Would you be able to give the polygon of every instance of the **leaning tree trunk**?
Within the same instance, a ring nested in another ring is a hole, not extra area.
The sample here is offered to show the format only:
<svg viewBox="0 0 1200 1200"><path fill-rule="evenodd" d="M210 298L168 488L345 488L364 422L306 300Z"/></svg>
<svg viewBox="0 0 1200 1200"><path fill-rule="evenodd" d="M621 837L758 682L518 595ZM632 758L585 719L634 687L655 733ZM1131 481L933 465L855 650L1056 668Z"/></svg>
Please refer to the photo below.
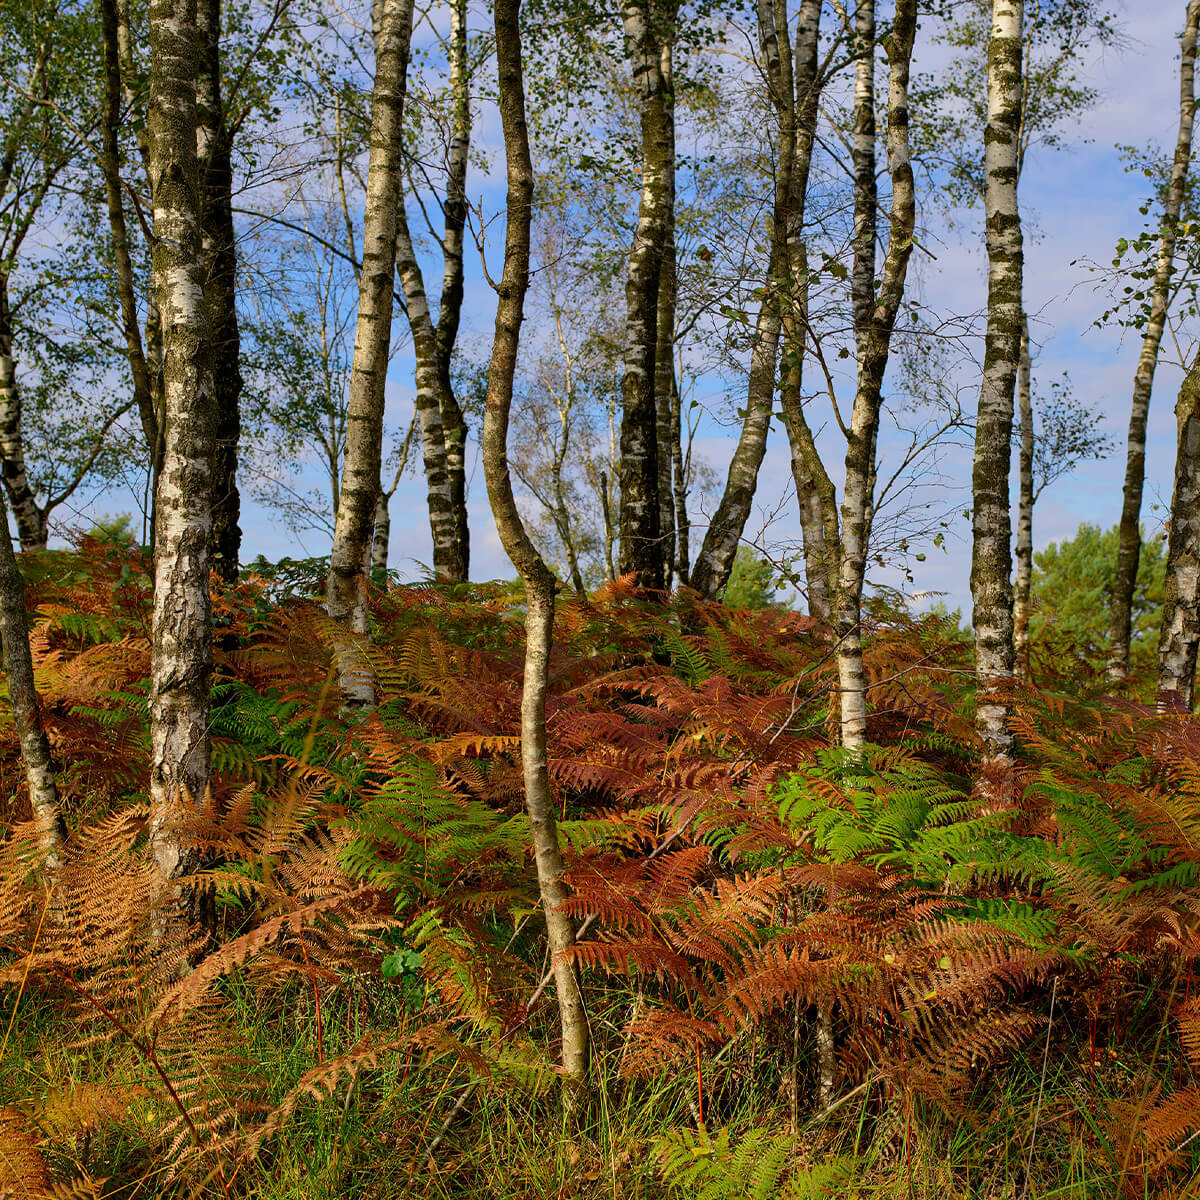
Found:
<svg viewBox="0 0 1200 1200"><path fill-rule="evenodd" d="M792 177L795 150L794 119L780 122L773 206L769 221L769 253L766 284L757 320L750 364L746 413L720 502L711 519L690 578L690 586L706 599L715 599L727 583L753 501L770 426L781 325L780 289L787 266L788 209L792 201ZM792 77L787 29L778 30L771 0L759 0L758 9L760 40L771 94L777 108L792 106Z"/></svg>
<svg viewBox="0 0 1200 1200"><path fill-rule="evenodd" d="M1031 388L1031 365L1027 316L1023 316L1017 382L1017 393L1020 418L1019 482L1018 522L1016 544L1016 578L1014 602L1014 665L1017 678L1028 681L1030 677L1030 649L1029 634L1033 557L1032 522L1035 499L1033 474L1034 436Z"/></svg>
<svg viewBox="0 0 1200 1200"><path fill-rule="evenodd" d="M197 148L202 179L203 245L205 260L205 300L209 313L214 393L217 412L216 438L213 461L213 525L210 542L214 569L227 583L237 579L241 544L240 499L236 476L241 425L240 398L244 382L240 368L240 333L236 305L237 264L232 204L232 135L224 110L221 85L221 0L197 0L201 69L197 81Z"/></svg>
<svg viewBox="0 0 1200 1200"><path fill-rule="evenodd" d="M138 317L135 284L122 191L120 142L119 137L122 106L122 91L118 15L114 0L101 0L104 76L104 98L102 114L102 142L101 163L114 259L115 282L120 308L122 329L132 382L134 399L139 415L148 454L154 456L158 443L157 416L154 409L152 384L144 351Z"/></svg>
<svg viewBox="0 0 1200 1200"><path fill-rule="evenodd" d="M669 187L673 157L668 111L667 83L663 75L662 48L656 35L653 17L666 15L658 12L654 0L626 0L622 8L625 43L641 114L642 186L636 229L630 254L626 284L627 311L625 357L621 388L623 408L620 435L620 573L634 573L642 587L663 588L665 581L660 521L657 412L655 394L659 284L668 223Z"/></svg>
<svg viewBox="0 0 1200 1200"><path fill-rule="evenodd" d="M503 127L508 185L506 242L489 373L482 441L482 456L489 497L501 541L524 583L526 598L526 650L521 709L521 753L526 806L530 821L541 901L546 924L562 1034L562 1067L570 1101L586 1084L590 1037L582 995L570 957L575 941L573 921L561 908L567 893L562 878L563 864L547 767L546 698L555 602L555 579L529 538L516 505L507 458L508 425L525 297L528 288L533 175L525 113L518 0L495 0L496 51L499 68L499 105Z"/></svg>
<svg viewBox="0 0 1200 1200"><path fill-rule="evenodd" d="M916 0L899 0L891 32L885 43L890 65L887 144L893 196L887 250L876 300L861 319L858 377L847 443L841 529L840 573L836 607L842 745L854 751L866 741L866 683L861 642L861 604L874 504L875 454L883 385L896 316L903 298L915 224L915 196L909 137L908 82L916 28ZM874 83L863 69L856 77L856 104L873 106ZM872 39L859 53L873 56L874 13L866 13L859 23L859 37ZM875 219L860 223L856 218L856 237L875 239ZM867 167L867 157L856 136L856 175ZM865 244L856 247L856 277L867 254ZM869 119L861 112L856 115L856 131L866 127ZM856 191L867 182L856 179ZM860 2L859 13L870 5Z"/></svg>
<svg viewBox="0 0 1200 1200"><path fill-rule="evenodd" d="M1198 647L1200 643L1200 358L1183 382L1176 408L1178 443L1172 504L1160 642L1157 699L1160 711L1192 711Z"/></svg>
<svg viewBox="0 0 1200 1200"><path fill-rule="evenodd" d="M340 685L346 705L363 709L374 704L374 686L360 647L369 630L366 578L380 481L386 376L390 345L403 141L403 112L414 0L383 0L376 39L376 70L371 105L371 123L358 314L349 393L346 445L326 594L328 612L333 621L356 636L337 645Z"/></svg>
<svg viewBox="0 0 1200 1200"><path fill-rule="evenodd" d="M0 493L0 638L7 689L24 765L32 813L44 828L44 847L53 866L56 847L67 836L59 806L55 766L47 737L42 724L40 703L36 689L28 633L25 586L12 546L6 502Z"/></svg>
<svg viewBox="0 0 1200 1200"><path fill-rule="evenodd" d="M209 323L203 294L204 272L201 219L201 182L196 150L196 80L199 73L196 0L153 0L150 11L151 72L148 105L154 240L152 270L158 310L162 314L165 447L157 498L155 528L155 574L150 697L150 846L162 878L171 879L189 868L173 819L182 806L203 801L208 788L210 768L209 697L212 666L209 574L212 521L212 470L216 418L210 362Z"/></svg>
<svg viewBox="0 0 1200 1200"><path fill-rule="evenodd" d="M451 86L453 110L445 209L442 291L437 323L433 319L423 276L414 248L403 201L399 207L396 263L404 294L416 362L416 409L420 425L435 578L442 583L466 582L469 572L469 533L466 504L465 450L467 426L453 389L451 359L458 332L464 288L463 243L466 214L466 181L471 131L468 80L465 0L455 0L451 10Z"/></svg>
<svg viewBox="0 0 1200 1200"><path fill-rule="evenodd" d="M1141 548L1140 521L1145 472L1145 449L1149 402L1171 296L1171 281L1181 208L1186 190L1196 106L1194 72L1200 16L1200 0L1189 0L1181 46L1179 125L1171 176L1165 198L1161 237L1154 278L1151 286L1149 311L1133 388L1117 562L1110 607L1110 645L1107 671L1109 679L1117 683L1128 674L1132 620L1132 608Z"/></svg>
<svg viewBox="0 0 1200 1200"><path fill-rule="evenodd" d="M1011 530L1009 485L1014 387L1019 362L1023 317L1022 299L1023 249L1018 200L1019 142L1022 102L1023 0L994 0L988 59L988 107L985 134L985 193L986 239L989 265L987 333L982 383L977 416L973 478L973 545L971 579L977 680L976 729L989 756L1006 759L1013 749L1006 704L995 694L999 684L1013 673L1014 659L1010 536Z"/></svg>

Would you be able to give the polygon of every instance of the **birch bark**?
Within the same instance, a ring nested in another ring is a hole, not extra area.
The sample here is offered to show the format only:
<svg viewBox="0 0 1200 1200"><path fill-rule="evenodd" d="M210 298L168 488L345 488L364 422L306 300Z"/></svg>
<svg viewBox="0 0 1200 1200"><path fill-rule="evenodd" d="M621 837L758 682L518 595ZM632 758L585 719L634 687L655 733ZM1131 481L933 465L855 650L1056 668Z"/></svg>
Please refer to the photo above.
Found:
<svg viewBox="0 0 1200 1200"><path fill-rule="evenodd" d="M374 686L360 647L369 631L366 570L369 560L380 480L386 375L390 345L402 159L403 112L414 0L383 0L379 7L376 37L376 69L371 106L371 122L358 313L348 401L346 445L326 594L328 612L333 621L355 636L337 645L339 681L347 706L368 708L374 704Z"/></svg>
<svg viewBox="0 0 1200 1200"><path fill-rule="evenodd" d="M204 300L200 181L196 150L196 81L199 70L196 0L153 0L150 11L151 68L148 111L154 238L152 274L163 335L162 385L165 408L165 447L156 503L154 600L150 697L150 848L163 879L172 879L189 867L172 820L181 807L202 801L208 789L210 768L209 693L212 667L209 539L212 531L212 465L216 419L210 361L210 329Z"/></svg>
<svg viewBox="0 0 1200 1200"><path fill-rule="evenodd" d="M627 316L624 368L621 385L623 408L620 435L620 573L634 573L642 586L660 590L665 584L659 496L658 427L655 388L655 368L658 338L657 325L661 269L667 233L673 151L660 28L674 25L675 4L659 6L654 0L625 0L621 10L626 49L640 106L642 162L642 184L636 229L630 254L626 285Z"/></svg>
<svg viewBox="0 0 1200 1200"><path fill-rule="evenodd" d="M1162 626L1160 638L1157 700L1159 711L1192 711L1198 647L1200 643L1200 360L1196 361L1185 379L1176 406L1178 442L1167 559Z"/></svg>
<svg viewBox="0 0 1200 1200"><path fill-rule="evenodd" d="M1200 0L1189 0L1181 42L1179 124L1171 175L1165 199L1160 246L1150 294L1150 308L1133 386L1116 569L1110 606L1110 646L1107 674L1114 683L1126 678L1129 665L1133 597L1141 548L1140 520L1145 474L1145 448L1149 403L1171 296L1171 281L1181 208L1187 185L1196 107L1194 75L1200 12Z"/></svg>
<svg viewBox="0 0 1200 1200"><path fill-rule="evenodd" d="M1007 707L994 693L997 686L1014 672L1009 480L1014 390L1023 324L1022 292L1023 250L1018 198L1022 96L1024 0L993 0L988 62L988 95L985 137L985 210L988 262L988 317L983 376L977 416L973 477L973 543L971 581L977 679L976 729L989 757L1007 758L1013 749Z"/></svg>
<svg viewBox="0 0 1200 1200"><path fill-rule="evenodd" d="M471 132L467 47L466 0L455 0L451 8L450 49L450 80L453 108L445 207L442 290L437 322L433 319L423 277L414 249L403 202L398 210L397 269L404 293L416 360L417 411L420 423L435 576L441 582L465 582L469 574L469 530L467 522L465 456L467 426L452 386L451 361L460 321L464 285L463 243L466 215L466 184Z"/></svg>
<svg viewBox="0 0 1200 1200"><path fill-rule="evenodd" d="M518 0L495 0L496 49L499 68L499 104L503 126L508 187L506 242L489 373L482 441L482 457L490 502L504 549L524 582L526 597L526 650L521 709L521 749L526 808L530 819L539 889L546 925L562 1033L562 1063L569 1104L585 1088L589 1053L589 1033L581 990L569 957L576 938L572 920L560 909L567 892L562 880L563 864L547 767L546 734L546 699L555 602L555 579L529 538L516 505L507 454L509 416L529 271L533 176L526 119Z"/></svg>
<svg viewBox="0 0 1200 1200"><path fill-rule="evenodd" d="M866 741L866 687L861 638L861 602L873 514L876 446L883 384L896 316L903 298L915 224L915 190L910 155L908 92L910 67L916 28L916 0L900 0L885 47L889 61L888 125L887 140L892 196L888 246L876 299L873 286L873 266L869 272L864 263L873 260L876 220L857 207L875 203L873 146L868 154L865 131L875 127L865 111L856 114L855 164L856 180L856 240L853 282L858 337L858 377L847 442L844 494L841 512L841 549L836 614L842 745L858 750ZM856 106L874 108L873 58L874 16L869 4L859 4L857 31L861 48L855 88ZM872 303L864 305L860 288L872 285ZM871 70L861 64L868 54L872 60Z"/></svg>

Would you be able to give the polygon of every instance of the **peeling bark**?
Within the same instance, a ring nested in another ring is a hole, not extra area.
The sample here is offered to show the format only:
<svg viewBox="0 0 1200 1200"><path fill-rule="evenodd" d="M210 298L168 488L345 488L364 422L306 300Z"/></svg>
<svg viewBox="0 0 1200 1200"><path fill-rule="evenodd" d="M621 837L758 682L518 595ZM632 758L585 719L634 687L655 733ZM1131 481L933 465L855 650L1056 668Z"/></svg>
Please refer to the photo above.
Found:
<svg viewBox="0 0 1200 1200"><path fill-rule="evenodd" d="M916 26L916 0L899 0L892 29L885 43L890 68L889 77L887 145L893 196L887 251L877 295L866 309L859 289L872 281L876 219L857 206L875 203L873 139L869 155L862 131L874 128L873 118L861 111L856 114L855 164L856 182L856 238L853 282L858 348L858 376L847 441L844 494L841 515L841 551L836 613L842 744L851 750L861 747L866 739L866 685L861 642L861 602L874 507L875 460L882 391L896 316L903 298L915 222L915 193L909 142L908 83ZM860 42L855 91L856 105L874 109L873 57L874 15L868 2L858 7L857 32ZM872 68L862 65L869 55Z"/></svg>
<svg viewBox="0 0 1200 1200"><path fill-rule="evenodd" d="M530 820L539 890L546 925L562 1033L562 1068L570 1105L586 1086L590 1035L580 986L569 956L576 939L573 922L560 908L567 893L562 879L563 863L547 766L545 709L555 601L555 579L528 536L515 501L507 455L509 417L529 273L533 178L525 110L518 0L497 0L495 7L496 48L499 67L499 104L503 126L508 187L506 242L489 373L481 452L489 497L501 542L524 584L527 604L525 665L521 709L521 752L526 808Z"/></svg>
<svg viewBox="0 0 1200 1200"><path fill-rule="evenodd" d="M1194 702L1194 688L1200 632L1200 358L1183 381L1176 408L1178 438L1159 651L1157 702L1160 711L1191 712Z"/></svg>
<svg viewBox="0 0 1200 1200"><path fill-rule="evenodd" d="M371 123L358 314L349 393L346 445L326 594L327 611L334 622L354 635L337 646L339 681L346 705L364 709L374 704L374 686L360 648L369 631L366 570L369 560L380 480L386 376L390 346L402 160L403 114L414 0L385 0L379 5L375 77L371 105Z"/></svg>
<svg viewBox="0 0 1200 1200"><path fill-rule="evenodd" d="M1145 472L1145 448L1149 403L1171 296L1171 283L1180 214L1187 184L1196 107L1194 75L1200 12L1200 0L1189 0L1181 44L1179 125L1170 181L1165 199L1160 246L1150 294L1150 308L1133 386L1117 563L1111 597L1108 678L1117 683L1128 674L1132 621L1132 609L1141 546L1140 521Z"/></svg>
<svg viewBox="0 0 1200 1200"><path fill-rule="evenodd" d="M668 210L673 201L673 127L669 120L668 81L664 78L661 29L673 26L676 11L673 2L660 5L654 0L626 0L621 9L625 43L640 107L642 162L642 185L636 229L630 254L626 285L627 314L625 356L621 388L623 408L620 435L620 573L634 573L642 586L660 590L665 584L662 533L660 525L658 425L655 386L660 279L668 226Z"/></svg>
<svg viewBox="0 0 1200 1200"><path fill-rule="evenodd" d="M40 701L36 689L28 633L28 616L25 603L25 585L14 554L8 522L7 504L0 493L0 639L8 695L22 755L33 816L42 823L45 831L43 846L50 866L57 865L55 850L66 837L66 830L60 810L56 778L56 768L42 722Z"/></svg>
<svg viewBox="0 0 1200 1200"><path fill-rule="evenodd" d="M1023 0L994 0L988 59L988 105L985 135L985 208L988 263L988 318L982 383L977 416L973 476L973 545L971 579L977 679L976 730L989 757L1006 758L1012 753L1007 706L994 695L996 687L1013 673L1014 661L1010 536L1011 530L1009 483L1014 390L1024 318L1022 303L1023 250L1018 191L1022 98Z"/></svg>
<svg viewBox="0 0 1200 1200"><path fill-rule="evenodd" d="M164 456L157 497L155 576L150 698L150 847L163 879L172 879L189 868L172 819L181 806L202 801L208 789L210 768L209 695L212 667L209 539L212 527L212 468L216 418L210 362L210 329L204 297L201 182L196 150L196 80L199 73L196 0L153 0L150 12L151 71L148 110L154 228L153 279L163 335Z"/></svg>

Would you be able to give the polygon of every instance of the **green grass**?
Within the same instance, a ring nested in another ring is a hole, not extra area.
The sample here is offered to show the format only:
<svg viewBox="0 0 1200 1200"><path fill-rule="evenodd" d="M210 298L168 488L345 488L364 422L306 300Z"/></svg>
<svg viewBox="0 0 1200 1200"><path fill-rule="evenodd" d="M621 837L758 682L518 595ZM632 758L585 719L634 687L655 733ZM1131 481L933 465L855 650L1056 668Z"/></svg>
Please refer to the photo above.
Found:
<svg viewBox="0 0 1200 1200"><path fill-rule="evenodd" d="M323 1098L305 1099L260 1156L229 1181L230 1194L264 1200L379 1200L399 1196L517 1200L651 1200L834 1195L852 1200L1079 1200L1195 1195L1197 1158L1158 1178L1146 1177L1119 1140L1123 1121L1145 1104L1158 1073L1172 1071L1154 1034L1102 1049L1090 1065L1085 1044L1061 1024L1051 1038L1042 1085L1042 1045L978 1085L972 1094L935 1100L880 1083L853 1091L827 1116L804 1114L798 1130L790 1129L788 1088L776 1054L763 1042L739 1045L736 1058L708 1068L708 1135L695 1131L695 1072L652 1081L620 1081L615 1073L617 1046L596 1038L605 1079L586 1110L565 1118L554 1087L534 1095L504 1080L476 1080L437 1051L389 1062ZM134 1197L223 1193L213 1180L173 1179L163 1165L162 1105L146 1094L146 1065L118 1039L77 1045L60 1012L27 991L0 1064L0 1101L34 1118L55 1172L106 1179L97 1196ZM317 1017L311 991L292 989L267 1001L246 989L235 998L249 1065L267 1103L278 1103L318 1061ZM402 988L375 984L325 994L321 1012L320 1047L326 1059L349 1050L368 1027L400 1027L416 1019ZM119 1100L85 1137L56 1134L56 1104L92 1084ZM806 1171L835 1164L841 1175L829 1192L807 1190ZM692 1145L686 1180L665 1168L666 1145Z"/></svg>

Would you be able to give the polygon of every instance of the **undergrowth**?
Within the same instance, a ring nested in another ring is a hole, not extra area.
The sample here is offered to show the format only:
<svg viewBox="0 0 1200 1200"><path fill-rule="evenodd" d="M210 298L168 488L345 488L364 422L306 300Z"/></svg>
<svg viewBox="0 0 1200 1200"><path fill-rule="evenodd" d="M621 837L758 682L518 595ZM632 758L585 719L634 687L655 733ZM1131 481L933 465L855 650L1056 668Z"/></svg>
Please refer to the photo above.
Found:
<svg viewBox="0 0 1200 1200"><path fill-rule="evenodd" d="M213 795L177 816L198 867L182 884L205 921L190 926L158 908L145 853L144 783L148 600L145 564L136 553L89 546L36 559L30 572L31 643L72 831L55 868L40 861L41 832L26 819L15 731L0 727L5 830L0 852L0 1194L106 1196L886 1197L1185 1196L1200 1162L1200 1004L1193 979L1200 886L1200 736L1193 720L1058 692L1015 692L1016 763L981 770L972 740L968 661L957 632L936 618L880 615L867 642L872 747L852 758L829 745L835 669L825 631L789 611L736 612L683 595L661 606L617 585L559 606L548 710L550 759L593 1048L589 1101L565 1112L558 1089L556 1029L521 792L518 738L522 646L521 599L508 588L389 587L374 593L370 660L381 704L365 723L339 714L327 622L312 597L320 583L298 568L248 578L219 594ZM831 1014L836 1091L827 1112L816 1106L819 1013Z"/></svg>

